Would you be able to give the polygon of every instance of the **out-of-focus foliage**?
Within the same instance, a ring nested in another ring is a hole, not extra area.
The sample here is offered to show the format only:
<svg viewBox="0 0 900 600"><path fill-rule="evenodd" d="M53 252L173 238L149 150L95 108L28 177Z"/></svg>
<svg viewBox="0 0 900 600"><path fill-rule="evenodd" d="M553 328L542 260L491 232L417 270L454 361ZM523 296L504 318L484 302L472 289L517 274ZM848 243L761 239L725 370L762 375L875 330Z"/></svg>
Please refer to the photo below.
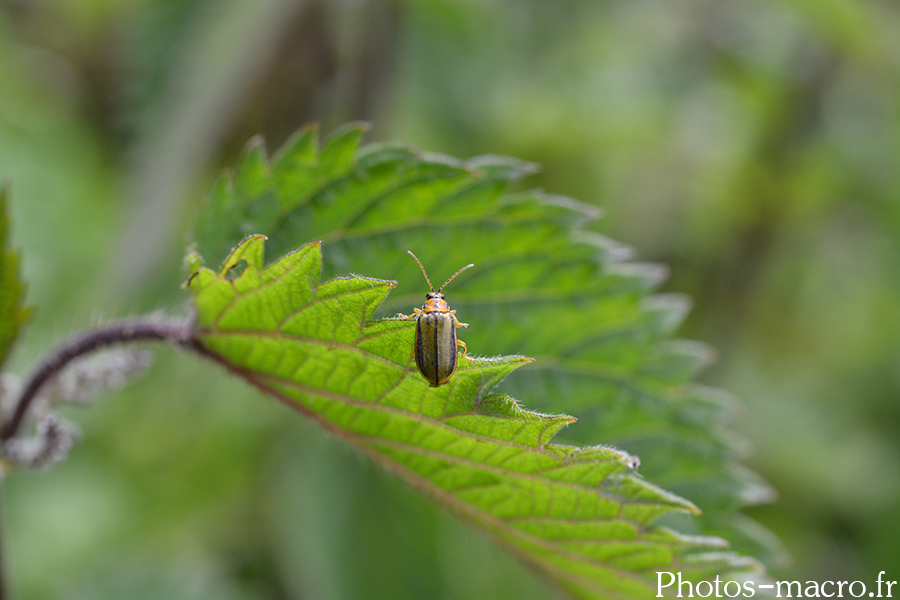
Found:
<svg viewBox="0 0 900 600"><path fill-rule="evenodd" d="M20 258L18 253L8 247L9 220L7 210L7 192L5 186L0 182L0 367L1 369L19 335L20 330L27 320L30 311L22 305L24 293L24 285L20 277L19 268Z"/></svg>
<svg viewBox="0 0 900 600"><path fill-rule="evenodd" d="M900 453L900 172L900 6L886 1L651 2L348 1L210 1L6 0L0 6L0 175L11 181L12 246L21 250L29 303L40 307L12 363L22 367L64 331L100 318L169 304L176 296L182 240L211 169L230 160L250 134L262 132L273 149L304 121L319 120L325 129L354 118L371 120L375 139L400 139L463 157L495 151L543 164L537 184L603 207L602 231L639 249L639 258L669 263L673 276L666 289L691 295L696 307L679 335L712 343L721 358L705 379L740 395L752 466L780 491L780 501L751 514L781 537L794 562L777 565L776 574L799 579L870 579L880 570L899 575L900 487L896 466ZM306 427L283 423L283 408L245 399L248 392L227 381L199 394L195 385L217 370L162 353L155 375L79 418L88 436L70 460L45 476L11 477L4 483L5 549L14 588L22 598L120 598L385 597L547 597L511 561ZM190 432L171 426L182 418L196 424Z"/></svg>

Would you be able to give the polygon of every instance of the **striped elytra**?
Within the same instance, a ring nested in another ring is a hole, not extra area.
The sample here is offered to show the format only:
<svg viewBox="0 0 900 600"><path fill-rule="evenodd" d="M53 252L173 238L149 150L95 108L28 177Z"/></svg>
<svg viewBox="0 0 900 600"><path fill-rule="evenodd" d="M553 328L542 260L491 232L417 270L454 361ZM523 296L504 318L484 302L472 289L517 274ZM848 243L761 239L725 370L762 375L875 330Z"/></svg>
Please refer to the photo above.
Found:
<svg viewBox="0 0 900 600"><path fill-rule="evenodd" d="M447 382L454 373L457 363L457 340L455 317L451 313L433 312L423 312L417 316L415 346L415 357L417 366L421 374L433 387L437 387Z"/></svg>

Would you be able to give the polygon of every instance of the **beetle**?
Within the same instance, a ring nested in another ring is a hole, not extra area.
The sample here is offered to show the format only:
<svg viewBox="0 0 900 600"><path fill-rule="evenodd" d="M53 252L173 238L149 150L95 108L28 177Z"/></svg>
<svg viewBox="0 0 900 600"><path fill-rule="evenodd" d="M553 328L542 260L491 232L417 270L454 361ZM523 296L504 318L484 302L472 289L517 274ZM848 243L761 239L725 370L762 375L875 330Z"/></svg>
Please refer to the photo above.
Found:
<svg viewBox="0 0 900 600"><path fill-rule="evenodd" d="M415 307L413 315L398 315L406 319L416 319L415 341L413 354L419 371L432 387L438 387L448 382L456 370L457 364L457 346L462 347L462 358L470 360L466 355L466 344L457 338L456 327L469 327L457 319L455 310L451 310L444 296L441 292L446 285L462 272L474 266L470 264L462 268L447 280L439 289L435 291L421 262L412 252L408 252L418 264L431 291L425 295L426 300L421 309Z"/></svg>

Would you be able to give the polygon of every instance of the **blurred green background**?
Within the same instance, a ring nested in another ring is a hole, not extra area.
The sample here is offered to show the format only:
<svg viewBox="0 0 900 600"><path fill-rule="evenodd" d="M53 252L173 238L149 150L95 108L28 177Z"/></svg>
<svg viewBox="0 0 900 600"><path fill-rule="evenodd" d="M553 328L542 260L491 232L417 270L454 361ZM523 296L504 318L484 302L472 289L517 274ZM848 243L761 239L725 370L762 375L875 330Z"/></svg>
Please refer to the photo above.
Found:
<svg viewBox="0 0 900 600"><path fill-rule="evenodd" d="M528 183L603 207L607 235L635 247L638 260L667 263L673 272L663 291L689 294L696 305L680 335L713 343L720 358L701 380L739 394L745 407L735 427L750 442L747 462L780 492L777 502L746 511L782 539L786 558L768 566L780 579L873 581L879 571L900 580L900 81L900 4L887 0L614 1L548 2L539 0L301 1L279 0L0 0L0 176L12 182L13 243L22 251L29 301L39 309L12 363L19 372L61 336L103 320L162 308L183 313L180 261L192 218L214 172L234 162L247 138L261 132L273 150L304 122L319 121L325 131L354 118L373 122L372 140L400 140L453 155L508 154L544 165ZM73 414L86 436L67 462L46 473L13 475L4 483L4 565L17 598L548 598L551 594L500 551L305 422L198 360L162 348L150 374L92 409Z"/></svg>

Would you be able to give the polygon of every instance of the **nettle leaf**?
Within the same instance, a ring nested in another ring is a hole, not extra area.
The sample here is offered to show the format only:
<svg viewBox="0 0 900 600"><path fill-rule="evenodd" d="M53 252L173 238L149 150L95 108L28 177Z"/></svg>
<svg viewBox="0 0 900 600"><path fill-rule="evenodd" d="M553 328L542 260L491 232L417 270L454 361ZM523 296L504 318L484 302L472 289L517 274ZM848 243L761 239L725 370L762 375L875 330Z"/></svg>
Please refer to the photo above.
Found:
<svg viewBox="0 0 900 600"><path fill-rule="evenodd" d="M628 250L589 229L598 216L595 208L537 191L508 194L508 187L535 167L509 158L481 157L466 162L400 145L358 145L365 127L351 123L320 147L314 127L303 130L270 161L259 142L254 140L236 171L219 179L197 226L197 252L206 262L223 263L217 273L191 260L195 272L189 283L197 309L197 340L205 352L251 383L302 412L445 508L481 529L563 589L580 598L644 598L655 591L656 571L681 571L684 578L697 579L757 568L755 563L725 550L725 541L707 535L712 525L733 534L745 520L734 509L764 498L768 488L735 462L741 447L724 428L730 411L724 394L689 382L709 353L702 345L669 339L686 310L679 298L650 295L663 277L661 268L626 262ZM439 282L469 261L477 265L459 276L446 293L449 303L471 327L461 331L471 354L507 352L510 356L463 361L448 385L430 389L411 362L414 322L387 317L421 304L426 285L406 250L412 248ZM700 518L696 505L633 474L636 457L611 445L641 452L642 473L687 496L694 492L707 514ZM282 257L265 267L262 236L269 254ZM524 410L519 404L551 413L575 413L580 418ZM383 278L337 276L352 270Z"/></svg>
<svg viewBox="0 0 900 600"><path fill-rule="evenodd" d="M29 318L31 310L23 305L25 287L20 277L19 268L19 254L8 248L9 221L7 211L7 186L0 183L0 367L4 364L22 328Z"/></svg>

